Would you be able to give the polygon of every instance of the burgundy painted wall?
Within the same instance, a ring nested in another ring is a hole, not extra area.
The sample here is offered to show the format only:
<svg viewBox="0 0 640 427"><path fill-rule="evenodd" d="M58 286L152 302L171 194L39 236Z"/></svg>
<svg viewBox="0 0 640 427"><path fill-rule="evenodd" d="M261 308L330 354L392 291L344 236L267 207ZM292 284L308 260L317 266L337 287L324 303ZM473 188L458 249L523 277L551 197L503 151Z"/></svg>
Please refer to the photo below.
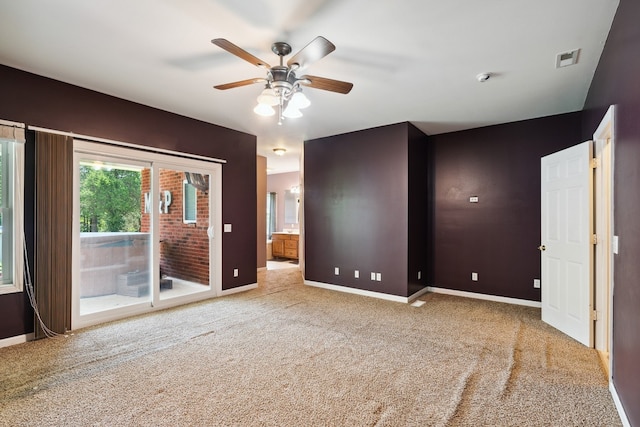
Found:
<svg viewBox="0 0 640 427"><path fill-rule="evenodd" d="M304 145L305 154L304 158L305 280L343 286L400 296L408 296L407 282L408 224L408 162L407 123L377 128L308 141ZM382 276L382 281L370 281L370 272L379 272ZM334 267L340 267L340 276L334 275ZM354 278L354 270L360 270L360 279Z"/></svg>
<svg viewBox="0 0 640 427"><path fill-rule="evenodd" d="M257 229L256 212L256 137L251 135L174 114L0 65L0 90L3 94L3 101L0 105L0 118L30 125L126 142L227 160L223 168L222 222L233 224L233 232L223 234L223 290L257 282L255 241ZM24 322L16 326L16 320L31 315L24 295L0 295L0 339L31 332L33 326ZM32 209L27 209L25 221L28 235L33 233ZM25 191L26 202L33 197L33 189ZM33 151L28 148L26 162L32 162ZM233 268L239 268L239 278L233 277ZM28 245L33 246L33 237L27 237ZM26 183L33 178L27 175Z"/></svg>
<svg viewBox="0 0 640 427"><path fill-rule="evenodd" d="M540 301L540 289L533 289L533 280L540 277L540 257L537 247L540 243L540 157L581 142L581 112L555 116L430 136L434 145L435 193L434 243L435 247L434 286L464 291L536 301ZM477 283L471 280L471 272L477 272L479 277ZM470 196L479 196L479 203L469 203Z"/></svg>
<svg viewBox="0 0 640 427"><path fill-rule="evenodd" d="M408 124L408 164L409 168L408 189L408 272L407 282L408 286L408 295L413 295L433 283L433 186L433 148L428 137L412 124Z"/></svg>
<svg viewBox="0 0 640 427"><path fill-rule="evenodd" d="M583 129L583 138L591 138L609 106L616 104L614 139L614 234L619 236L619 254L614 257L613 332L613 382L631 425L640 425L640 326L640 262L640 178L640 3L636 0L621 0L585 104L585 117Z"/></svg>

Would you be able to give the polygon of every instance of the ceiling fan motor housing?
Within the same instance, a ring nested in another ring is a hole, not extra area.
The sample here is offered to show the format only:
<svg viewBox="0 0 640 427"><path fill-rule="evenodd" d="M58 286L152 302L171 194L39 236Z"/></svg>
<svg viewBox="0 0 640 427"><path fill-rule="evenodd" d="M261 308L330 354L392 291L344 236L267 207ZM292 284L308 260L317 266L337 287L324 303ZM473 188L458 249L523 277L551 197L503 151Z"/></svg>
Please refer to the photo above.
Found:
<svg viewBox="0 0 640 427"><path fill-rule="evenodd" d="M290 54L292 50L291 46L288 43L284 42L276 42L272 44L271 50L277 55L281 57L285 56Z"/></svg>
<svg viewBox="0 0 640 427"><path fill-rule="evenodd" d="M270 73L269 83L272 89L283 94L286 98L291 95L295 86L299 80L297 79L294 71L285 66L273 66Z"/></svg>

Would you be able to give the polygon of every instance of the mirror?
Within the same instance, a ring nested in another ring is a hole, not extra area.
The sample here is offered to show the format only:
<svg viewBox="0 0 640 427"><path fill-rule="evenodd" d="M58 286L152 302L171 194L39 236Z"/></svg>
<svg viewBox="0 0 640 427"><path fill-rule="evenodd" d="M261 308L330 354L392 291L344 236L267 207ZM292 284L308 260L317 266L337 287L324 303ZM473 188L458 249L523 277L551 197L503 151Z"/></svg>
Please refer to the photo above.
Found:
<svg viewBox="0 0 640 427"><path fill-rule="evenodd" d="M298 216L299 198L299 194L294 192L290 190L285 190L284 205L284 224L298 224Z"/></svg>

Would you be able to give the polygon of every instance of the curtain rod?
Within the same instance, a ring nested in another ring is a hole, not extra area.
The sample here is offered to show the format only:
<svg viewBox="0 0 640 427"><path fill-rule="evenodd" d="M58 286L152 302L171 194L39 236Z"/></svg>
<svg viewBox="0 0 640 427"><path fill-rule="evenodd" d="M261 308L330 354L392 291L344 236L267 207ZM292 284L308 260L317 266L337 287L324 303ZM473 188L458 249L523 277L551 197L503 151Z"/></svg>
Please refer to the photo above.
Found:
<svg viewBox="0 0 640 427"><path fill-rule="evenodd" d="M25 124L23 123L16 122L0 119L0 125L10 126L20 128L25 128Z"/></svg>
<svg viewBox="0 0 640 427"><path fill-rule="evenodd" d="M187 158L197 159L212 162L226 164L226 160L188 153L141 145L103 138L56 130L29 125L27 129L37 131L73 137L71 138L84 140L92 142L98 142L146 151L167 154Z"/></svg>

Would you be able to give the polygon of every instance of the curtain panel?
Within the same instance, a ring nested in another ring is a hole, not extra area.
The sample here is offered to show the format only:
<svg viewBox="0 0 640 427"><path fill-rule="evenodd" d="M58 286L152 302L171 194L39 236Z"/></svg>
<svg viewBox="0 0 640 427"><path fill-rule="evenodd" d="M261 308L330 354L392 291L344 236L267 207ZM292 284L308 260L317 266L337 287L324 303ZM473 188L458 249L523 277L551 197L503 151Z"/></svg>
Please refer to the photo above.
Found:
<svg viewBox="0 0 640 427"><path fill-rule="evenodd" d="M73 139L69 136L36 132L35 187L35 251L34 280L35 294L41 318L46 327L57 333L64 333L71 328L72 243L73 175ZM34 330L36 338L42 338L46 336L36 317Z"/></svg>

